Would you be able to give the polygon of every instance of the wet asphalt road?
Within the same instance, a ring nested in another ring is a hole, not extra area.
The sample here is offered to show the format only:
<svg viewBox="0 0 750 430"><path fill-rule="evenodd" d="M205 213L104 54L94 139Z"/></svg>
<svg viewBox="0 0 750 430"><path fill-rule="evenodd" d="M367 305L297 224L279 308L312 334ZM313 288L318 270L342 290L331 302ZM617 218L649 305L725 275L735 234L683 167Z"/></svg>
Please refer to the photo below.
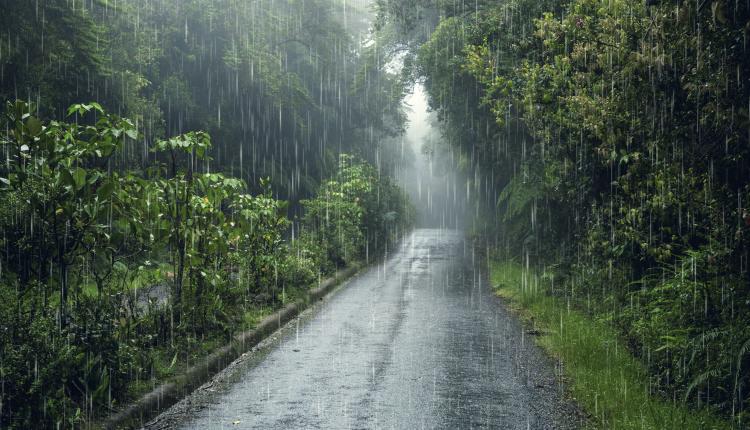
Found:
<svg viewBox="0 0 750 430"><path fill-rule="evenodd" d="M288 325L268 345L254 352L255 356L232 370L232 375L171 409L153 423L151 428L210 429L256 428L261 429L315 428L326 429L396 428L401 429L441 428L502 428L513 429L576 428L576 409L563 399L563 389L555 379L555 365L534 346L531 337L492 293L481 263L461 234L454 231L422 229L414 231L385 262L355 277L335 295Z"/></svg>

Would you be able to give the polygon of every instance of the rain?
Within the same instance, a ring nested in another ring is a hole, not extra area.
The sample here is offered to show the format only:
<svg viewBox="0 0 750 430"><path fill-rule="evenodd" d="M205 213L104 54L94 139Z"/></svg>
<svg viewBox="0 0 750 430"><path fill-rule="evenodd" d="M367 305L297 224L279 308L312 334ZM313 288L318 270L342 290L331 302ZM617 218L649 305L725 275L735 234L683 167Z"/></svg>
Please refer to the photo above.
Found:
<svg viewBox="0 0 750 430"><path fill-rule="evenodd" d="M742 429L750 427L750 208L750 0L0 0L0 429L337 429L490 428L513 429Z"/></svg>

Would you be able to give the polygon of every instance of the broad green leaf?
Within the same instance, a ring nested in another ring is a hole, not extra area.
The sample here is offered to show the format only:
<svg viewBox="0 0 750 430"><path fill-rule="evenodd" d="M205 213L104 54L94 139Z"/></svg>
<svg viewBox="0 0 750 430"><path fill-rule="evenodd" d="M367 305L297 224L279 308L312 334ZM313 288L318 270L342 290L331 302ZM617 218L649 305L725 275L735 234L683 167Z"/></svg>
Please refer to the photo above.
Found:
<svg viewBox="0 0 750 430"><path fill-rule="evenodd" d="M101 114L104 114L104 110L100 104L96 102L92 102L90 105L90 108L92 108Z"/></svg>
<svg viewBox="0 0 750 430"><path fill-rule="evenodd" d="M85 186L86 182L86 170L82 168L78 167L79 168L76 168L72 175L76 189L76 190L80 190L81 189Z"/></svg>
<svg viewBox="0 0 750 430"><path fill-rule="evenodd" d="M69 170L65 168L60 171L61 184L75 187L76 183L70 170Z"/></svg>
<svg viewBox="0 0 750 430"><path fill-rule="evenodd" d="M97 197L101 200L105 200L109 198L112 194L114 190L115 186L114 181L109 180L104 182L104 183L97 191Z"/></svg>
<svg viewBox="0 0 750 430"><path fill-rule="evenodd" d="M36 136L37 135L41 132L42 128L42 122L38 119L37 118L32 116L27 119L26 123L26 127L28 131L32 136Z"/></svg>

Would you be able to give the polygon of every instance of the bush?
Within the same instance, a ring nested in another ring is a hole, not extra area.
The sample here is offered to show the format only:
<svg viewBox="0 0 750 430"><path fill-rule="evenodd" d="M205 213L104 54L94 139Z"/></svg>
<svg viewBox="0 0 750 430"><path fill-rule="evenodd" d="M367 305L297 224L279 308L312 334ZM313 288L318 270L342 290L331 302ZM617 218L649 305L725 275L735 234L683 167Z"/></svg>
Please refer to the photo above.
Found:
<svg viewBox="0 0 750 430"><path fill-rule="evenodd" d="M302 202L305 209L303 220L304 231L301 240L321 245L328 261L335 267L346 266L357 260L367 259L371 253L375 256L414 222L414 211L405 194L388 177L382 176L370 165L346 154L341 154L339 162L339 167L336 176L322 185L316 197Z"/></svg>

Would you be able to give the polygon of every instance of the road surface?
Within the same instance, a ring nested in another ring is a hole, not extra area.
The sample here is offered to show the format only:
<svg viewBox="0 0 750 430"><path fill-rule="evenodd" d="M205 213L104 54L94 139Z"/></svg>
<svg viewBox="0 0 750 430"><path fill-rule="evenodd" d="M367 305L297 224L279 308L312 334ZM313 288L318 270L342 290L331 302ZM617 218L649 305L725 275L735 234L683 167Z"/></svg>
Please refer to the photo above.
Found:
<svg viewBox="0 0 750 430"><path fill-rule="evenodd" d="M326 301L300 316L219 378L153 421L149 428L206 429L256 428L261 429L355 429L502 428L512 429L577 428L577 415L556 379L554 362L543 355L523 328L492 293L482 263L458 231L423 229L415 231L382 263L357 276Z"/></svg>

